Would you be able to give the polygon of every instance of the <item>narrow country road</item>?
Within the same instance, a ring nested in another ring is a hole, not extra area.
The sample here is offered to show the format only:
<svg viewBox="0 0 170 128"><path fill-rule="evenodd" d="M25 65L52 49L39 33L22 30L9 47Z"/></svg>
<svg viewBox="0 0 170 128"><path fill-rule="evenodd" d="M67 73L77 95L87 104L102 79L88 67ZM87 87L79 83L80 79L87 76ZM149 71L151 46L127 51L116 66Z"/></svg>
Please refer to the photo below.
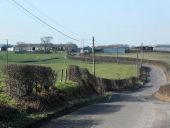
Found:
<svg viewBox="0 0 170 128"><path fill-rule="evenodd" d="M111 100L107 103L101 103L92 105L82 108L79 110L75 112L57 119L54 119L48 122L46 125L42 126L42 128L170 128L170 103L167 103L159 101L153 98L153 94L159 89L160 85L164 84L166 83L166 79L164 74L158 67L150 66L149 66L151 69L151 73L150 82L147 83L144 88L142 88L139 90L135 92L131 92L113 93Z"/></svg>

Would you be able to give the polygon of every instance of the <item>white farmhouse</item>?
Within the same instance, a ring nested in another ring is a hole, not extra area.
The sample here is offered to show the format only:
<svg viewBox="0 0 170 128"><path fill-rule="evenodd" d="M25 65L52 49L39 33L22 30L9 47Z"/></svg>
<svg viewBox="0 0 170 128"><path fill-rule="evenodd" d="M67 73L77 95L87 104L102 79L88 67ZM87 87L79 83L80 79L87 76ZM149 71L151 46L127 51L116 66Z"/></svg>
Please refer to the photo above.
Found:
<svg viewBox="0 0 170 128"><path fill-rule="evenodd" d="M14 52L14 47L9 47L7 50L12 52L13 50Z"/></svg>

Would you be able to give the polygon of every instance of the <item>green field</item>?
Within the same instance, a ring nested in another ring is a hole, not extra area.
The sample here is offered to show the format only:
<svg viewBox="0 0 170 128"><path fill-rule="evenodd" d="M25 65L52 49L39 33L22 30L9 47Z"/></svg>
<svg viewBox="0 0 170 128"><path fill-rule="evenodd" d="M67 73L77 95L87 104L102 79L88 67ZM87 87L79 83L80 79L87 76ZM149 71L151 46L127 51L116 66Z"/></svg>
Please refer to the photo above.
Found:
<svg viewBox="0 0 170 128"><path fill-rule="evenodd" d="M60 79L60 75L63 68L64 72L66 68L67 70L68 65L77 65L83 68L87 68L92 74L93 69L93 65L91 63L82 61L78 61L67 59L66 58L64 53L48 54L16 54L12 52L10 53L9 54L9 63L26 64L35 64L39 65L52 67L58 74L58 79ZM115 79L121 79L126 78L131 76L135 76L136 72L136 66L134 65L128 65L109 63L97 63L96 66L96 76L104 78ZM6 52L0 52L0 67L2 70L3 66L8 62L6 60L7 56ZM0 73L1 74L0 76L2 80L2 73Z"/></svg>
<svg viewBox="0 0 170 128"><path fill-rule="evenodd" d="M144 52L144 57L144 59L153 60L159 60L167 63L170 64L170 53L166 53L154 52ZM126 57L133 58L137 58L137 53L127 53L125 54L119 54L118 57ZM96 54L99 56L111 56L115 57L118 55L114 54ZM139 60L143 55L143 54L139 53L138 54Z"/></svg>

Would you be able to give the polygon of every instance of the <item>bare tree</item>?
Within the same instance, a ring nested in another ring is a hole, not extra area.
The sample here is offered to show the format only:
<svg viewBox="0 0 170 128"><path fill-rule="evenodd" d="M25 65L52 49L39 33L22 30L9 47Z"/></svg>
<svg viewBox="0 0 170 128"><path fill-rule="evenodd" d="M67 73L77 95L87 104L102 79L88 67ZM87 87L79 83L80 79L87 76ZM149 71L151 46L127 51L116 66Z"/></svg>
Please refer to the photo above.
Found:
<svg viewBox="0 0 170 128"><path fill-rule="evenodd" d="M41 37L41 41L42 45L44 48L44 52L47 53L47 49L51 43L51 40L54 38L52 36L49 36L45 37Z"/></svg>

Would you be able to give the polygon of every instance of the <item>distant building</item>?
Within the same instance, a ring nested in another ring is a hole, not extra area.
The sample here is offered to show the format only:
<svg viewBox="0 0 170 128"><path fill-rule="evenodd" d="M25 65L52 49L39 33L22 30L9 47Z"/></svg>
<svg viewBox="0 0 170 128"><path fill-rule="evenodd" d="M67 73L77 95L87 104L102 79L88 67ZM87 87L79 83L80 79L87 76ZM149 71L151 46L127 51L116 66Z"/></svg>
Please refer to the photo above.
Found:
<svg viewBox="0 0 170 128"><path fill-rule="evenodd" d="M89 46L87 46L83 48L79 48L81 49L79 50L81 54L88 53L92 53L92 48Z"/></svg>
<svg viewBox="0 0 170 128"><path fill-rule="evenodd" d="M95 47L95 51L99 53L110 53L115 54L113 53L118 54L116 53L121 54L127 53L125 52L130 48L126 45L102 45L104 46L99 46Z"/></svg>
<svg viewBox="0 0 170 128"><path fill-rule="evenodd" d="M0 45L0 51L2 51L2 46L4 45Z"/></svg>
<svg viewBox="0 0 170 128"><path fill-rule="evenodd" d="M137 47L132 47L127 51L130 52L138 52L142 51L147 52L153 52L153 48L155 47L149 46L135 46Z"/></svg>
<svg viewBox="0 0 170 128"><path fill-rule="evenodd" d="M114 53L117 54L115 53L122 54L126 53L127 48L125 47L108 47L103 49L104 53Z"/></svg>
<svg viewBox="0 0 170 128"><path fill-rule="evenodd" d="M103 48L97 47L95 47L95 52L98 53L103 53Z"/></svg>
<svg viewBox="0 0 170 128"><path fill-rule="evenodd" d="M17 53L25 53L29 52L27 53L38 52L38 53L41 52L39 53L44 52L51 52L64 51L73 52L77 52L78 50L78 49L77 45L72 43L64 44L54 44L50 43L46 44L41 43L39 44L30 44L23 43L19 44L14 47L14 51Z"/></svg>
<svg viewBox="0 0 170 128"><path fill-rule="evenodd" d="M9 44L8 48L6 44L2 44L1 46L0 44L0 51L8 51L6 50L10 51L14 51L14 49L13 45L11 45Z"/></svg>
<svg viewBox="0 0 170 128"><path fill-rule="evenodd" d="M8 47L7 50L12 52L13 50L14 52L14 47L12 46L13 47Z"/></svg>
<svg viewBox="0 0 170 128"><path fill-rule="evenodd" d="M158 45L156 46L155 46L153 50L155 51L162 52L170 52L170 45Z"/></svg>
<svg viewBox="0 0 170 128"><path fill-rule="evenodd" d="M43 51L44 50L44 46L43 46L40 44L19 44L15 46L14 49L15 52L18 53L32 52L37 52L35 51L39 52L37 51Z"/></svg>

